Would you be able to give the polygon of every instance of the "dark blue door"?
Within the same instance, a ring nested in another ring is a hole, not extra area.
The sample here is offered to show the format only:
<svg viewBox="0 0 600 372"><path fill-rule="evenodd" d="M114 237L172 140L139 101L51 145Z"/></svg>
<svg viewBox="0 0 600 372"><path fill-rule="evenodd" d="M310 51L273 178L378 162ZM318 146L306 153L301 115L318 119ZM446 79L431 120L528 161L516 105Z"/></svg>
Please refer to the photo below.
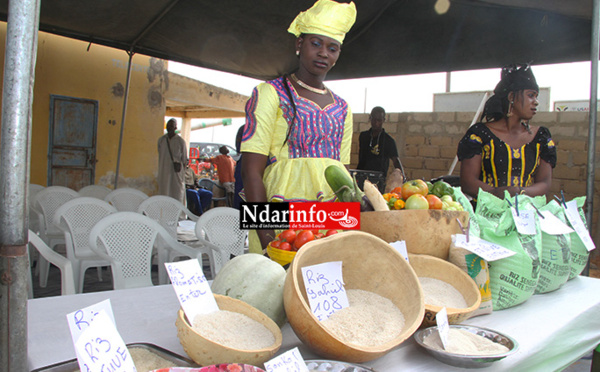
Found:
<svg viewBox="0 0 600 372"><path fill-rule="evenodd" d="M98 101L54 95L50 96L49 145L48 185L57 185L64 186L77 190L87 185L94 184L95 178L96 148L96 134L98 111Z"/></svg>

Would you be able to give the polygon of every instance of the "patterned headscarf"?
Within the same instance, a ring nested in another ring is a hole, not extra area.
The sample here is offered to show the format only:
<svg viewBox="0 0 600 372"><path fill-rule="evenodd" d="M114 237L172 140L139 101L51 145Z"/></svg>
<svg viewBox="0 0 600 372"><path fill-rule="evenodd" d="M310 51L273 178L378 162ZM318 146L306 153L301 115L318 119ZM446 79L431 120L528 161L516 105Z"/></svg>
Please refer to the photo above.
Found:
<svg viewBox="0 0 600 372"><path fill-rule="evenodd" d="M516 64L503 67L501 73L501 79L494 89L494 95L488 99L485 105L483 115L487 120L496 120L506 114L505 110L508 106L507 98L509 93L521 91L529 89L539 91L539 87L529 64Z"/></svg>
<svg viewBox="0 0 600 372"><path fill-rule="evenodd" d="M287 30L297 37L303 34L316 34L330 37L342 44L346 33L350 30L356 19L356 8L353 2L348 3L340 3L330 0L318 0L311 8L303 12L299 13Z"/></svg>

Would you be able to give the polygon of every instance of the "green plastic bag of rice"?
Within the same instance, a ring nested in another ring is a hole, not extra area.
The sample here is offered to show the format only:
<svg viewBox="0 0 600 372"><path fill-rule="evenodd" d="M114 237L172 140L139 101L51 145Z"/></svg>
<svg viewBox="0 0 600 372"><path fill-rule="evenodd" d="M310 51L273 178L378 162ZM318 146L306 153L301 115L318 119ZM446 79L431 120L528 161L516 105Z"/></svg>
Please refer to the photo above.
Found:
<svg viewBox="0 0 600 372"><path fill-rule="evenodd" d="M545 293L553 291L561 287L568 280L571 270L571 234L549 234L542 230L542 257L540 277L538 283L535 293ZM561 222L567 224L567 219L562 208L556 201L552 200L551 202L539 208L541 212L548 211L558 218Z"/></svg>
<svg viewBox="0 0 600 372"><path fill-rule="evenodd" d="M571 243L571 268L569 278L569 280L579 276L587 264L589 256L589 252L584 243L576 232L570 233ZM579 213L583 222L587 229L587 222L583 208L586 198L587 197L583 196L572 199L576 201ZM569 222L569 226L571 226Z"/></svg>
<svg viewBox="0 0 600 372"><path fill-rule="evenodd" d="M479 308L473 312L473 316L488 314L492 312L492 297L490 285L490 280L488 264L483 258L465 249L455 245L455 241L456 235L453 235L450 247L448 260L460 268L470 276L475 282L479 289L481 296L481 303ZM476 215L468 198L464 195L459 187L454 187L454 195L456 199L469 214L469 236L480 237L480 230Z"/></svg>
<svg viewBox="0 0 600 372"><path fill-rule="evenodd" d="M537 221L535 225L536 235L522 235L517 231L509 204L510 195L506 195L504 200L500 199L489 193L480 190L477 200L476 214L481 231L481 238L488 241L502 246L516 253L512 256L488 263L490 274L490 282L492 293L493 311L502 310L523 303L534 294L540 274L541 235ZM519 197L519 209L533 209L530 201L526 201L527 197Z"/></svg>

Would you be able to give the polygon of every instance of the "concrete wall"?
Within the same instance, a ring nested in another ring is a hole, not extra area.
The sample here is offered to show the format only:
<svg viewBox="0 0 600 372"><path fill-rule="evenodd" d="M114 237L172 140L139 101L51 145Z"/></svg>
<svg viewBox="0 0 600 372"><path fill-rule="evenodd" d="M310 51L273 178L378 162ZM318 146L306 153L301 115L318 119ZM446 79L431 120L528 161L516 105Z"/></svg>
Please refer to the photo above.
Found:
<svg viewBox="0 0 600 372"><path fill-rule="evenodd" d="M436 113L389 113L383 127L396 141L401 160L410 179L419 178L428 180L439 176L446 175L455 156L458 143L468 128L475 113L457 112L438 112ZM585 112L539 112L532 121L532 125L548 127L557 146L557 164L553 172L553 180L551 190L547 196L548 201L563 190L567 200L586 194L587 161L589 114ZM597 140L595 157L594 218L592 233L596 246L600 246L600 233L597 228L600 211L600 142ZM358 161L358 141L359 131L369 130L368 114L354 114L354 131L351 162L351 168L355 168ZM452 174L459 175L460 162Z"/></svg>
<svg viewBox="0 0 600 372"><path fill-rule="evenodd" d="M96 100L99 104L97 134L97 158L95 183L112 185L116 166L128 59L128 55L123 51L40 32L35 77L32 123L31 164L31 183L47 185L48 147L50 95L59 95ZM166 61L135 54L133 59L129 98L125 125L121 158L119 187L130 186L152 194L156 188L155 178L158 158L156 147L157 139L163 134L165 106L164 92L168 84ZM0 63L4 63L4 42L6 35L6 23L0 23Z"/></svg>

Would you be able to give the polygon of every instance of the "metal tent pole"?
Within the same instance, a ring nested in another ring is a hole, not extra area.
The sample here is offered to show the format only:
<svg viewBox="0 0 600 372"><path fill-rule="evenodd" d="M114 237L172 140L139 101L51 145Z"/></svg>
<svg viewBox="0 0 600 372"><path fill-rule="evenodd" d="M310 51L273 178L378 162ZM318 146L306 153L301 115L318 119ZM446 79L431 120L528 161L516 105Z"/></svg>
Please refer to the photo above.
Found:
<svg viewBox="0 0 600 372"><path fill-rule="evenodd" d="M125 121L129 93L131 76L132 60L134 52L128 50L129 59L127 71L126 84L124 96L121 124L119 141L118 150L116 170L114 185L115 191L118 187L118 184L120 165L122 146Z"/></svg>
<svg viewBox="0 0 600 372"><path fill-rule="evenodd" d="M595 155L596 133L598 102L598 62L600 57L599 44L600 39L599 35L600 19L600 0L593 0L592 28L591 43L591 79L589 121L588 146L587 174L586 187L586 217L588 225L588 230L591 230L593 215L594 181L595 175ZM589 258L588 262L582 273L582 274L589 277Z"/></svg>
<svg viewBox="0 0 600 372"><path fill-rule="evenodd" d="M33 94L40 8L40 0L9 1L5 56L2 107L2 121L0 149L0 217L0 371L28 371L27 354L27 277L29 261L27 256L28 226L27 214L28 208L27 201L30 155L29 148L31 127Z"/></svg>

